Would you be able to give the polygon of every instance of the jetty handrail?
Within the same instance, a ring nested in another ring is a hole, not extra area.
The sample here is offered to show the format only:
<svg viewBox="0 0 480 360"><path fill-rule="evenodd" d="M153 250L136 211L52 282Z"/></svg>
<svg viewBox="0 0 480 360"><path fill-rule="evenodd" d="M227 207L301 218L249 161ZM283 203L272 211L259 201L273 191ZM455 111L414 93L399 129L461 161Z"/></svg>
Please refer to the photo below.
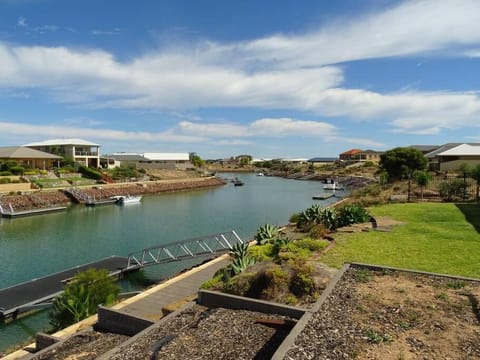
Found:
<svg viewBox="0 0 480 360"><path fill-rule="evenodd" d="M238 243L243 243L243 240L238 236L234 230L230 231L194 238L151 247L135 252L129 254L126 268L123 270L127 271L153 265L193 258L206 255L222 253L232 250L234 245Z"/></svg>

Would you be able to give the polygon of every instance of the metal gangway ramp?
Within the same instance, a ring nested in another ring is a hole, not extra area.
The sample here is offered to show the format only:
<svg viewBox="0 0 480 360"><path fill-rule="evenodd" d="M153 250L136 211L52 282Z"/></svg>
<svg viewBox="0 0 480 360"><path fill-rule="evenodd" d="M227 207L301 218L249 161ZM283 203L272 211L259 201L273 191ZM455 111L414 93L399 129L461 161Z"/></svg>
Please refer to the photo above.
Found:
<svg viewBox="0 0 480 360"><path fill-rule="evenodd" d="M214 255L224 253L233 249L233 246L244 241L232 229L232 231L209 235L151 247L129 254L128 257L127 265L124 271L129 271L139 269L143 267L176 261L203 256Z"/></svg>

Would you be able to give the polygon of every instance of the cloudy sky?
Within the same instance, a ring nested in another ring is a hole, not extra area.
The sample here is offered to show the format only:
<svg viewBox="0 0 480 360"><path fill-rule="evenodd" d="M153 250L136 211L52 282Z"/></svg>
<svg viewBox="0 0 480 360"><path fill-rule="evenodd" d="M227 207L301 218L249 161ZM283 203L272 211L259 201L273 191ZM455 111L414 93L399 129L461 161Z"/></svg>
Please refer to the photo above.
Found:
<svg viewBox="0 0 480 360"><path fill-rule="evenodd" d="M214 0L143 0L0 0L0 147L56 138L81 138L102 144L102 153L118 151L197 152L202 158L218 158L247 153L257 157L295 157L334 156L351 148L383 150L398 146L480 141L480 0L421 0L417 1L363 0L322 1L314 0L248 0L236 1Z"/></svg>

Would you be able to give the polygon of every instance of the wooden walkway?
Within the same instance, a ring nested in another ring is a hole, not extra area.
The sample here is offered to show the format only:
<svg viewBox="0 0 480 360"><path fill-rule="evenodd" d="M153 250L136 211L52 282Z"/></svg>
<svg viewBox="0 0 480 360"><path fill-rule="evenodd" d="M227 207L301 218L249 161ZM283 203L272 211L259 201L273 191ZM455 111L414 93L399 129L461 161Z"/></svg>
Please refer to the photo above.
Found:
<svg viewBox="0 0 480 360"><path fill-rule="evenodd" d="M113 307L114 309L134 316L154 321L160 319L163 315L162 309L166 306L181 302L186 299L190 300L195 297L202 283L212 278L216 271L226 266L231 262L228 253L219 257L186 272L178 276L152 288Z"/></svg>
<svg viewBox="0 0 480 360"><path fill-rule="evenodd" d="M68 269L67 270L36 279L7 288L0 290L0 318L5 318L9 316L15 317L20 312L29 310L40 304L50 300L63 291L65 283L79 272L84 271L90 268L101 269L107 269L112 276L119 274L128 262L126 257L113 256L101 260Z"/></svg>

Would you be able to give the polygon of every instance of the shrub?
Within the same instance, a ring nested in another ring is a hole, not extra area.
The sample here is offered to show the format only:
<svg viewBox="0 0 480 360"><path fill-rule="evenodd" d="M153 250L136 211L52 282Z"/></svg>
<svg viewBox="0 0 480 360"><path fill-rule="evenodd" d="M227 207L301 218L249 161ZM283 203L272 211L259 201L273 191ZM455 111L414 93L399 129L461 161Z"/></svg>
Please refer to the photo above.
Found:
<svg viewBox="0 0 480 360"><path fill-rule="evenodd" d="M308 248L299 246L298 241L296 242L292 242L287 244L280 247L278 253L278 258L283 261L289 261L301 258L304 259L310 256L311 252Z"/></svg>
<svg viewBox="0 0 480 360"><path fill-rule="evenodd" d="M265 261L272 260L276 254L275 252L275 248L274 244L268 243L267 244L261 245L254 245L249 247L248 252L250 256L254 258L257 262L261 262Z"/></svg>
<svg viewBox="0 0 480 360"><path fill-rule="evenodd" d="M10 171L4 170L6 171L0 171L0 176L11 176L13 175Z"/></svg>
<svg viewBox="0 0 480 360"><path fill-rule="evenodd" d="M317 291L313 275L313 271L314 269L312 265L308 264L302 259L298 259L292 263L291 268L293 272L290 284L290 290L294 295L298 297L302 297L307 295L312 296L317 296Z"/></svg>
<svg viewBox="0 0 480 360"><path fill-rule="evenodd" d="M323 240L317 240L309 238L305 238L303 239L297 240L295 243L296 246L302 249L307 249L312 252L317 252L322 250L326 247L328 246L328 242Z"/></svg>
<svg viewBox="0 0 480 360"><path fill-rule="evenodd" d="M15 175L23 175L24 171L25 173L25 168L21 166L14 166L9 169L12 174Z"/></svg>
<svg viewBox="0 0 480 360"><path fill-rule="evenodd" d="M275 225L266 224L258 228L258 229L254 238L260 246L261 245L262 245L269 242L275 238L279 235L279 230L277 226Z"/></svg>
<svg viewBox="0 0 480 360"><path fill-rule="evenodd" d="M456 179L449 182L444 182L440 184L439 189L440 196L443 200L448 201L453 201L458 200L463 198L466 192L466 183L462 180Z"/></svg>
<svg viewBox="0 0 480 360"><path fill-rule="evenodd" d="M356 224L365 222L369 221L371 217L367 211L362 207L354 204L352 205L346 205L342 207L338 210L337 223L337 227L347 226L352 224Z"/></svg>
<svg viewBox="0 0 480 360"><path fill-rule="evenodd" d="M94 314L99 304L110 305L118 298L119 291L119 287L114 283L114 279L110 277L107 270L88 269L86 271L78 273L70 283L66 285L63 293L55 298L53 302L53 312L51 316L51 324L57 329L64 327L77 322Z"/></svg>
<svg viewBox="0 0 480 360"><path fill-rule="evenodd" d="M255 263L255 259L249 255L248 250L248 243L238 243L233 246L232 253L233 257L232 266L233 273L236 275L244 271L246 268Z"/></svg>
<svg viewBox="0 0 480 360"><path fill-rule="evenodd" d="M10 178L6 177L7 178L0 178L0 184L9 184L11 182Z"/></svg>
<svg viewBox="0 0 480 360"><path fill-rule="evenodd" d="M309 233L310 237L314 239L320 239L324 237L326 231L325 227L321 224L316 224L312 226Z"/></svg>
<svg viewBox="0 0 480 360"><path fill-rule="evenodd" d="M297 223L299 221L300 215L302 213L298 212L293 214L292 214L289 219L289 222L292 223Z"/></svg>
<svg viewBox="0 0 480 360"><path fill-rule="evenodd" d="M222 276L217 276L219 275L215 276L212 279L208 280L202 284L201 284L200 288L203 289L207 290L210 289L216 289L222 282Z"/></svg>
<svg viewBox="0 0 480 360"><path fill-rule="evenodd" d="M79 168L79 172L84 176L87 178L91 179L98 180L102 179L102 174L98 171L84 166L80 166Z"/></svg>

